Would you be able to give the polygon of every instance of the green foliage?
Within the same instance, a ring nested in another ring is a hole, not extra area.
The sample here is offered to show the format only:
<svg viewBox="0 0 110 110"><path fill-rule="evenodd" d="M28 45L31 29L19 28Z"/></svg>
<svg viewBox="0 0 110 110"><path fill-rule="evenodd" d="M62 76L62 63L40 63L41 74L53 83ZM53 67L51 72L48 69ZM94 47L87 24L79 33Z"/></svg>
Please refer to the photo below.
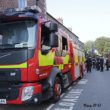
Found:
<svg viewBox="0 0 110 110"><path fill-rule="evenodd" d="M87 41L84 46L86 51L89 52L91 51L92 47L94 47L95 46L93 41Z"/></svg>
<svg viewBox="0 0 110 110"><path fill-rule="evenodd" d="M110 40L106 42L105 43L104 54L109 53L110 53Z"/></svg>
<svg viewBox="0 0 110 110"><path fill-rule="evenodd" d="M110 49L110 38L104 37L100 37L96 39L95 44L96 49L97 49L100 54L104 54L108 53L108 52Z"/></svg>
<svg viewBox="0 0 110 110"><path fill-rule="evenodd" d="M109 52L110 52L110 38L106 37L100 37L98 38L94 41L87 41L85 44L85 50L88 52L90 52L92 48L94 48L100 53L98 54L103 54L101 55L106 54Z"/></svg>

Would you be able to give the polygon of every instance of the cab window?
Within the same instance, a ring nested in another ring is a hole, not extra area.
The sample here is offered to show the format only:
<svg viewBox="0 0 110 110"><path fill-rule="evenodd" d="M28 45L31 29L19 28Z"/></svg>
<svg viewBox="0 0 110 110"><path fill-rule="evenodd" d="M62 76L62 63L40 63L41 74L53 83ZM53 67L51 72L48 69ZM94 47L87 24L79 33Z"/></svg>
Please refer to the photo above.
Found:
<svg viewBox="0 0 110 110"><path fill-rule="evenodd" d="M62 56L66 56L68 50L68 46L67 39L64 37L62 37Z"/></svg>

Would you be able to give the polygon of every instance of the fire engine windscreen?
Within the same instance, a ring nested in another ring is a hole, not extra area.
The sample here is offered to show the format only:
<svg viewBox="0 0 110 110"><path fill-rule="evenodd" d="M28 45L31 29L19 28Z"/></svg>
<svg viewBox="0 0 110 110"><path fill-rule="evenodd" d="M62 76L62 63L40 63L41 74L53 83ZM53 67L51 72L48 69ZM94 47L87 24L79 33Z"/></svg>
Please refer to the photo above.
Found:
<svg viewBox="0 0 110 110"><path fill-rule="evenodd" d="M37 25L36 21L32 20L28 20L24 21L20 21L10 22L4 23L0 23L0 48L16 48L31 47L35 47L36 35L36 27Z"/></svg>

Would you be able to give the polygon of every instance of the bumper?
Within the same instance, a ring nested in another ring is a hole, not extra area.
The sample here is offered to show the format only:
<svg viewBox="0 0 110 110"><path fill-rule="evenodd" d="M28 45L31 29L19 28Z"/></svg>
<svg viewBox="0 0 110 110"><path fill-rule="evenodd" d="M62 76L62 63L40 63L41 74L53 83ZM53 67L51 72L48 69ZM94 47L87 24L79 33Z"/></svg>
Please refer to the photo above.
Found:
<svg viewBox="0 0 110 110"><path fill-rule="evenodd" d="M24 101L23 104L39 104L41 102L42 96L40 92L39 94L35 95L33 95L31 99Z"/></svg>
<svg viewBox="0 0 110 110"><path fill-rule="evenodd" d="M41 85L34 83L31 83L27 84L23 84L19 87L15 86L5 87L4 88L5 91L0 91L0 94L5 94L3 95L5 96L1 95L3 96L0 96L0 99L5 99L6 101L5 105L6 104L32 104L41 102L41 97L42 97L41 93L42 93L41 89ZM29 86L33 86L34 88L33 94L31 98L27 100L23 101L22 100L22 94L23 88L28 87ZM14 87L16 91L17 88L18 92L16 96L18 97L12 98L13 94L12 96L13 92L13 91L10 91L12 90L13 90ZM9 92L9 89L7 88L11 88L10 90ZM2 88L0 87L0 89L4 89ZM9 97L11 98L8 98Z"/></svg>

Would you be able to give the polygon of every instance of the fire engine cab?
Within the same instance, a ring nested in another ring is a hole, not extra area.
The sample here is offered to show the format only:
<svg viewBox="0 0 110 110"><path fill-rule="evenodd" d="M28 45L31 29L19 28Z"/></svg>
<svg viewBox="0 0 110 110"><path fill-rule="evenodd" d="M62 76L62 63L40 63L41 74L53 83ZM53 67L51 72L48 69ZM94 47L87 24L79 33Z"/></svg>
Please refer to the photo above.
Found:
<svg viewBox="0 0 110 110"><path fill-rule="evenodd" d="M21 10L17 10L13 9L4 11L0 13L0 104L23 104L38 103L47 100L51 98L55 101L58 101L63 90L79 77L83 77L83 72L84 58L83 51L81 55L77 53L79 50L75 51L74 45L73 43L65 32L61 31L56 24L50 21L47 21L43 19L38 15L38 11L35 9L28 8L28 9ZM75 57L75 53L76 51L77 55ZM83 60L78 60L79 58ZM74 68L76 67L77 69Z"/></svg>

